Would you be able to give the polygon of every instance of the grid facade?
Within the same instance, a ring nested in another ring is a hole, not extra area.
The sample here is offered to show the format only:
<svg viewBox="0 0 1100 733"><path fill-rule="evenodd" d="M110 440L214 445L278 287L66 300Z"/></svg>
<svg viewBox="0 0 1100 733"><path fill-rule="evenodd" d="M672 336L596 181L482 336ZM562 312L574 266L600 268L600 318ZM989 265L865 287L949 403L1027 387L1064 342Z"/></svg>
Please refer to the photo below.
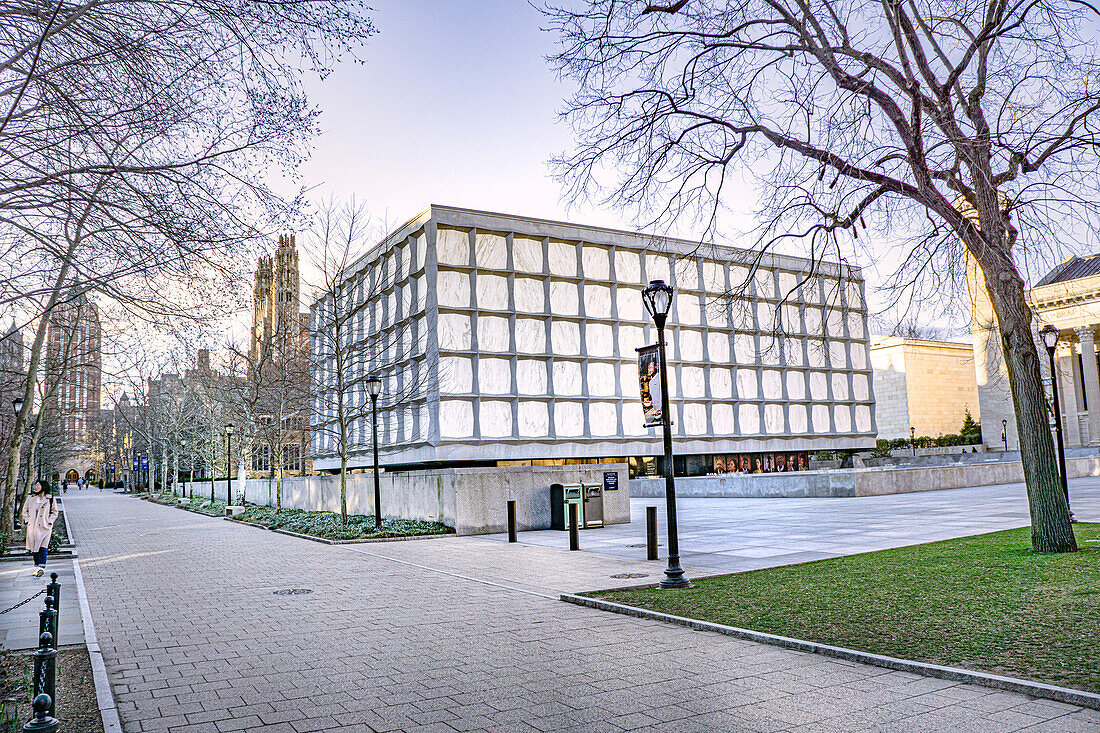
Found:
<svg viewBox="0 0 1100 733"><path fill-rule="evenodd" d="M700 251L697 244L603 229L434 206L393 235L355 266L355 277L368 278L375 267L408 267L409 293L379 304L381 321L364 326L362 338L401 319L417 319L424 325L411 330L425 338L416 358L387 371L387 379L400 380L403 368L431 370L431 387L417 404L382 415L386 437L379 440L389 463L460 460L498 460L653 455L660 452L658 432L644 427L639 395L636 349L657 338L642 303L641 288L652 279L663 279L677 289L667 328L671 409L678 454L767 450L809 450L864 447L874 442L873 400L863 282L858 269L819 265L813 278L809 260L775 255L752 269L748 252L720 246ZM744 297L733 301L724 295L744 284Z"/></svg>

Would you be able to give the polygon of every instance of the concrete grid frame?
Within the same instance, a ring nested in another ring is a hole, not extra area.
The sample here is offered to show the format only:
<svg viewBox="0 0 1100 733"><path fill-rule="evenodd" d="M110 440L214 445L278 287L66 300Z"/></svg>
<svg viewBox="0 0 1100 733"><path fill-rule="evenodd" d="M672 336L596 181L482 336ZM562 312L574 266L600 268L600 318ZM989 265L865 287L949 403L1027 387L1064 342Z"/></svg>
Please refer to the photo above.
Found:
<svg viewBox="0 0 1100 733"><path fill-rule="evenodd" d="M398 229L346 269L349 298L375 294L352 338L366 340L400 326L414 346L393 363L382 354L378 366L387 390L427 373L426 388L415 399L380 414L380 449L387 464L447 461L592 458L652 455L660 451L658 433L643 427L635 349L655 341L655 330L642 305L641 289L652 279L664 279L677 289L668 327L670 396L678 454L863 448L873 444L876 432L863 278L858 268L769 253L754 266L754 255L746 250L608 229L433 205ZM318 440L314 447L319 469L338 465L332 445ZM314 353L314 384L326 385L326 355ZM314 422L328 420L331 407L317 400ZM352 458L355 466L370 461L366 447ZM370 285L379 278L393 286L380 293ZM724 297L745 283L744 298Z"/></svg>

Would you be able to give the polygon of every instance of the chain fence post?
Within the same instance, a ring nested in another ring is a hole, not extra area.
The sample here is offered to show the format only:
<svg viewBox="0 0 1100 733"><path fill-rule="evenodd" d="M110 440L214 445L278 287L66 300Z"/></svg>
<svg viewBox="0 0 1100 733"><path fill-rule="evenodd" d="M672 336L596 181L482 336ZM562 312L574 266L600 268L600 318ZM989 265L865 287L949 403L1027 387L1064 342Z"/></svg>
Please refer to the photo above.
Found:
<svg viewBox="0 0 1100 733"><path fill-rule="evenodd" d="M42 635L49 634L54 641L52 645L56 650L56 612L53 608L53 598L47 593L44 602L44 608L40 613L39 633L41 639Z"/></svg>
<svg viewBox="0 0 1100 733"><path fill-rule="evenodd" d="M52 718L55 712L56 659L58 651L53 647L53 638L49 631L41 634L39 638L40 644L33 654L34 664L33 695L36 702L44 694L47 699L47 715Z"/></svg>
<svg viewBox="0 0 1100 733"><path fill-rule="evenodd" d="M54 635L54 648L57 649L60 612L60 590L61 586L58 582L58 574L54 572L50 574L51 581L47 586L47 595L53 598L53 608L55 613L53 633Z"/></svg>
<svg viewBox="0 0 1100 733"><path fill-rule="evenodd" d="M35 696L32 703L33 713L33 718L22 726L22 731L37 733L58 733L61 723L48 712L52 704L52 698L47 694L40 694Z"/></svg>

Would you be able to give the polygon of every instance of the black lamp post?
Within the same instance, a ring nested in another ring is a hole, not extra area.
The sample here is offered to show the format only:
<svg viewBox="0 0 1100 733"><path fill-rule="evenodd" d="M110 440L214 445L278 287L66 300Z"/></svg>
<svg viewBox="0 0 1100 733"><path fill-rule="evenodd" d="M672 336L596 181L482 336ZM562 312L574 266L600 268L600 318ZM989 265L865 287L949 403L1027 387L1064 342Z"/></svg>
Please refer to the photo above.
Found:
<svg viewBox="0 0 1100 733"><path fill-rule="evenodd" d="M1002 419L1002 440L1004 447L1004 451L1007 452L1008 451L1007 440L1007 419Z"/></svg>
<svg viewBox="0 0 1100 733"><path fill-rule="evenodd" d="M662 412L666 503L666 520L668 536L668 565L665 571L665 576L660 582L661 588L679 588L688 586L689 582L684 576L684 571L680 566L678 545L671 424L664 333L664 328L673 297L673 288L661 280L653 280L643 291L643 301L657 328L657 339L660 364L661 406Z"/></svg>
<svg viewBox="0 0 1100 733"><path fill-rule="evenodd" d="M911 434L911 446L912 454L915 458L916 454L915 433L915 427L911 426L910 430Z"/></svg>
<svg viewBox="0 0 1100 733"><path fill-rule="evenodd" d="M1069 503L1068 489L1063 438L1063 431L1054 355L1059 338L1058 330L1051 325L1046 325L1039 333L1048 352L1052 391L1053 409L1055 420L1056 444L1058 452L1058 458L1061 484L1063 489L1068 507Z"/></svg>
<svg viewBox="0 0 1100 733"><path fill-rule="evenodd" d="M224 428L227 439L227 504L232 506L232 488L233 484L232 477L232 437L235 429L233 423L227 423Z"/></svg>
<svg viewBox="0 0 1100 733"><path fill-rule="evenodd" d="M382 523L382 513L380 503L380 491L378 445L377 412L377 400L382 388L382 380L375 376L366 379L366 386L372 402L372 440L374 467L374 477L375 523L376 530L380 530Z"/></svg>

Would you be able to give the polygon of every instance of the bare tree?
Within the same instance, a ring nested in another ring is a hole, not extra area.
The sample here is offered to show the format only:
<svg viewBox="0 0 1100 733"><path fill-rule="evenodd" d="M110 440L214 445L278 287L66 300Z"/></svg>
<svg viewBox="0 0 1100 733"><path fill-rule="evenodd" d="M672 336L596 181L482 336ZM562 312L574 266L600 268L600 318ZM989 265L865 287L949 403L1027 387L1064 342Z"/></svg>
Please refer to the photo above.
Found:
<svg viewBox="0 0 1100 733"><path fill-rule="evenodd" d="M346 523L348 459L373 447L371 423L373 417L367 382L371 378L384 379L386 386L379 398L379 411L406 409L425 396L429 378L427 369L414 369L413 356L420 352L417 341L425 335L416 333L411 319L383 322L382 303L401 290L394 287L409 273L402 273L400 260L380 261L372 266L366 279L356 279L354 270L379 234L364 206L351 201L345 204L330 202L321 208L310 245L314 268L318 275L311 308L310 347L314 402L312 432L316 444L325 452L340 458L341 519ZM395 304L389 307L407 313L417 311L418 303Z"/></svg>
<svg viewBox="0 0 1100 733"><path fill-rule="evenodd" d="M1083 35L1092 8L1086 4L992 0L968 4L943 0L884 0L880 4L826 0L690 0L663 5L637 0L588 0L576 10L547 9L562 46L555 65L580 86L565 114L576 128L577 151L557 161L575 196L592 195L608 171L622 171L607 199L634 207L657 222L694 214L713 230L723 211L732 174L744 172L756 182L763 223L756 251L787 246L818 260L824 251L851 247L869 219L877 231L862 244L880 256L891 237L907 246L889 283L907 292L958 291L964 257L975 262L987 287L999 327L1016 413L1031 515L1033 548L1047 553L1076 550L1066 501L1060 489L1023 278L1016 263L1028 253L1041 263L1048 233L1069 227L1091 230L1097 212L1092 181L1097 165L1098 60L1093 41Z"/></svg>

